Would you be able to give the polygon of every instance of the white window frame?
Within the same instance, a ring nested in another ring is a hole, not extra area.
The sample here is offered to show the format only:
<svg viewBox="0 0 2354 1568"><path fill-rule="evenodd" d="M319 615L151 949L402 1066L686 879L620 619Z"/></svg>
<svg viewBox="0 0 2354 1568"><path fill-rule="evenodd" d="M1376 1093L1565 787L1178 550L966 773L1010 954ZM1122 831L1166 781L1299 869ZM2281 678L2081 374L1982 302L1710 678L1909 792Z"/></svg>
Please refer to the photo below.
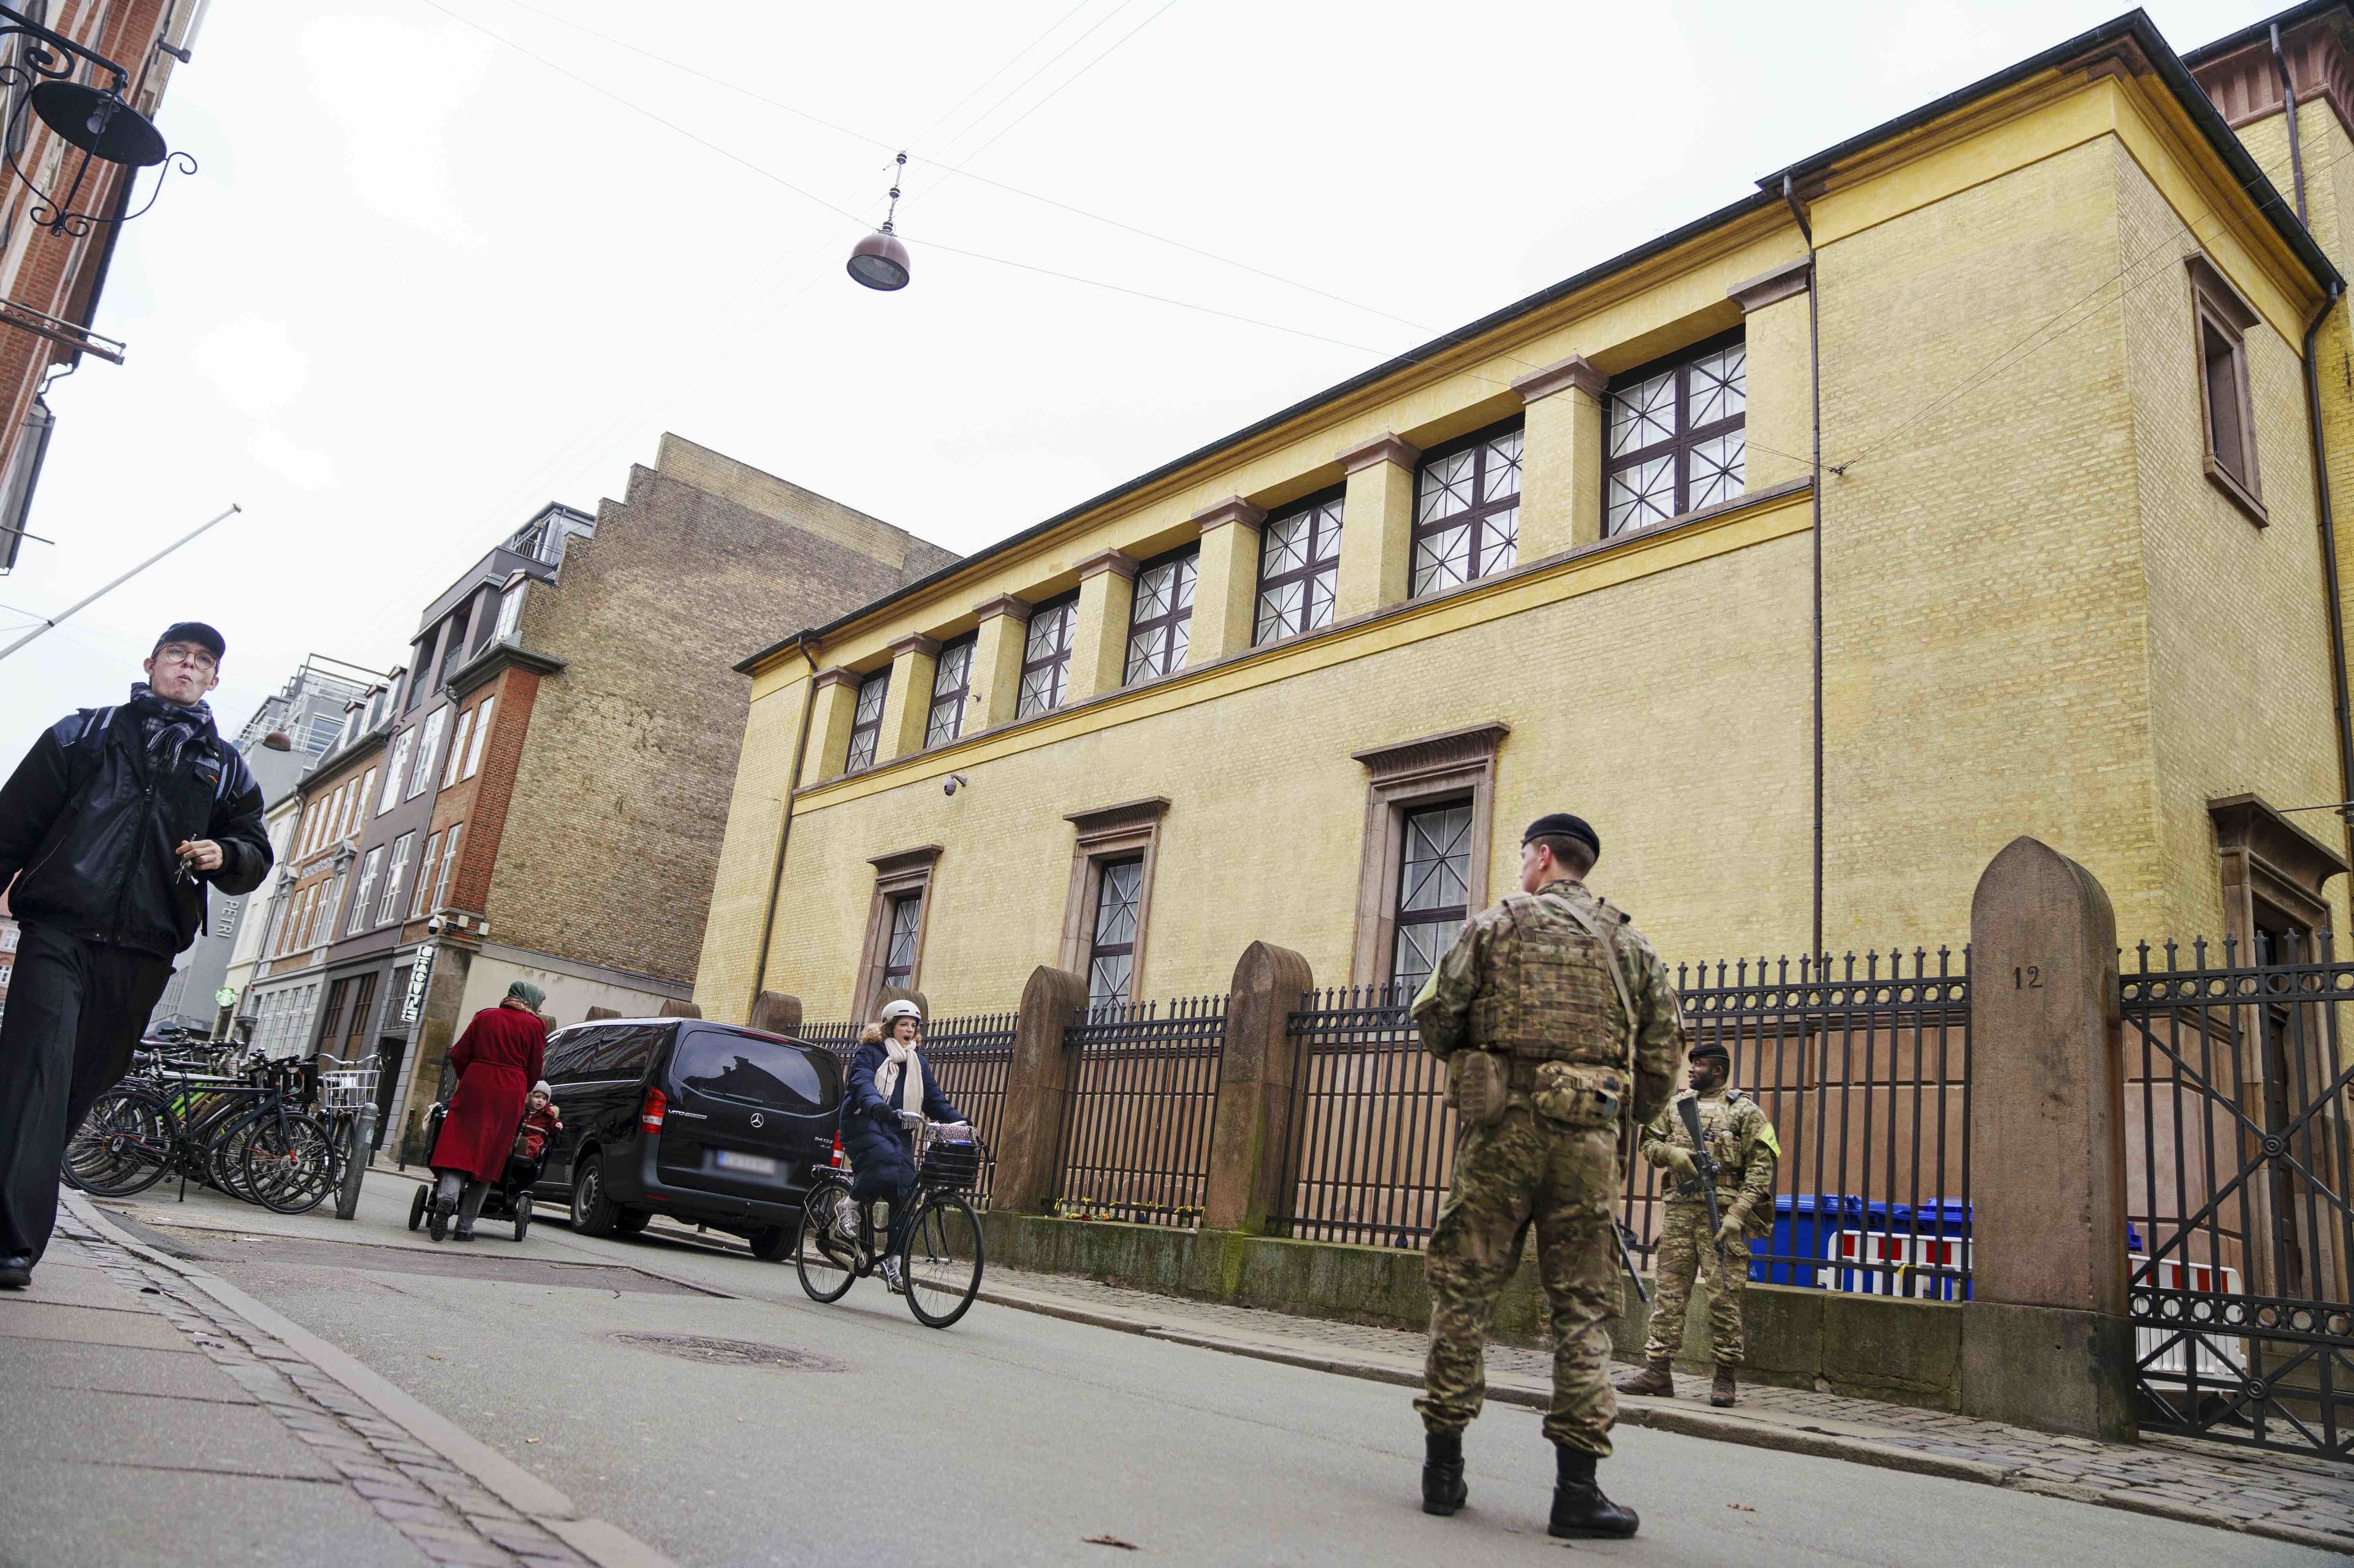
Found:
<svg viewBox="0 0 2354 1568"><path fill-rule="evenodd" d="M475 711L477 717L474 736L462 775L463 779L471 779L475 777L480 765L487 736L490 732L497 701L493 694L482 701Z"/></svg>
<svg viewBox="0 0 2354 1568"><path fill-rule="evenodd" d="M469 709L461 714L453 732L440 786L443 790L452 787L460 779L472 729L476 710Z"/></svg>
<svg viewBox="0 0 2354 1568"><path fill-rule="evenodd" d="M407 918L413 921L423 917L431 912L429 906L435 881L436 863L443 834L437 832L429 836L419 862L412 901Z"/></svg>
<svg viewBox="0 0 2354 1568"><path fill-rule="evenodd" d="M502 592L494 631L494 641L504 641L516 639L527 582L514 585Z"/></svg>
<svg viewBox="0 0 2354 1568"><path fill-rule="evenodd" d="M382 925L394 919L399 914L399 895L403 890L409 855L417 835L414 830L400 835L394 841L387 871L387 880L374 924Z"/></svg>
<svg viewBox="0 0 2354 1568"><path fill-rule="evenodd" d="M444 706L434 710L425 722L419 749L405 798L413 800L424 792L432 783L440 737L451 710Z"/></svg>
<svg viewBox="0 0 2354 1568"><path fill-rule="evenodd" d="M394 809L399 803L401 786L417 735L415 726L404 731L396 738L392 756L387 767L386 783L376 814L381 815Z"/></svg>
<svg viewBox="0 0 2354 1568"><path fill-rule="evenodd" d="M447 832L442 856L442 862L436 881L433 906L437 909L447 906L447 893L454 874L454 863L457 856L462 827L461 823L452 825Z"/></svg>
<svg viewBox="0 0 2354 1568"><path fill-rule="evenodd" d="M345 931L346 936L357 935L367 927L369 903L385 854L385 846L377 845L368 850L363 858L351 917Z"/></svg>

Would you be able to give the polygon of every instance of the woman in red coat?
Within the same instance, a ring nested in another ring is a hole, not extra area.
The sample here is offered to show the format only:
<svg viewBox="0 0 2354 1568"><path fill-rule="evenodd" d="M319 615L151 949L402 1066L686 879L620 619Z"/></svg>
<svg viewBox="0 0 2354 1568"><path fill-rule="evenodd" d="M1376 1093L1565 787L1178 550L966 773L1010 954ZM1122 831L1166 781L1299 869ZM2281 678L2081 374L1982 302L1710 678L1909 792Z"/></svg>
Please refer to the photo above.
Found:
<svg viewBox="0 0 2354 1568"><path fill-rule="evenodd" d="M543 1071L546 1028L536 1012L546 998L542 988L517 980L496 1007L478 1012L450 1051L448 1061L461 1076L428 1162L439 1179L429 1229L435 1240L441 1239L452 1212L457 1214L456 1239L468 1242L490 1184L502 1179L524 1113L527 1093Z"/></svg>

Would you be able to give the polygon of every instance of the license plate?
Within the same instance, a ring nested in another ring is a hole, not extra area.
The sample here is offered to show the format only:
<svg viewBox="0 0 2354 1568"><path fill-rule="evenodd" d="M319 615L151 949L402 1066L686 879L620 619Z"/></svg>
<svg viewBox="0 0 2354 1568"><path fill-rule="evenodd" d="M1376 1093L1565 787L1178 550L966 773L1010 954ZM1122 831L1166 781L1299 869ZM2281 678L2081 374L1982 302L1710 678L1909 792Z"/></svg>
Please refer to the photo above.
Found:
<svg viewBox="0 0 2354 1568"><path fill-rule="evenodd" d="M765 1156L721 1150L714 1153L715 1163L720 1169L766 1176L774 1176L779 1169L779 1163L775 1159Z"/></svg>

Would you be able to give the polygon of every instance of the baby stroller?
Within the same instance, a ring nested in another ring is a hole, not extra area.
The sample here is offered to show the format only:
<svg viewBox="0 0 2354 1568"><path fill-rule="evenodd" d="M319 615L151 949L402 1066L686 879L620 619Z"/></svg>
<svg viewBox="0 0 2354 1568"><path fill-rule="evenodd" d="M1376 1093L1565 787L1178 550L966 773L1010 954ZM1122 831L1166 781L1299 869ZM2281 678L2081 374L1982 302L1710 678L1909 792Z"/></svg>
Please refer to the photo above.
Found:
<svg viewBox="0 0 2354 1568"><path fill-rule="evenodd" d="M516 1148L511 1150L501 1180L489 1188L480 1212L480 1219L513 1221L514 1241L523 1241L533 1218L534 1205L531 1190L542 1174L547 1156L545 1142L535 1159L520 1153L521 1139L519 1131ZM408 1227L413 1232L421 1229L428 1221L433 1189L429 1183L420 1187L412 1201ZM436 1103L428 1113L423 1144L431 1150L446 1112L446 1104Z"/></svg>

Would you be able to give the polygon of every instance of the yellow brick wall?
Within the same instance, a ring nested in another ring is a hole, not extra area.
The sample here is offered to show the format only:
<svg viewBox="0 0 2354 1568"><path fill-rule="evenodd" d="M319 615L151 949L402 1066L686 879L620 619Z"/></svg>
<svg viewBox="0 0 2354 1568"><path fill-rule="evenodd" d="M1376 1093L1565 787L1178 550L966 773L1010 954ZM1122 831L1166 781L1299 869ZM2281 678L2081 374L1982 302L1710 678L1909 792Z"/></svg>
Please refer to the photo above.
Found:
<svg viewBox="0 0 2354 1568"><path fill-rule="evenodd" d="M1817 204L1824 363L1825 480L1827 940L1833 948L1962 943L1978 874L2011 837L2031 832L2086 863L2109 886L2125 941L2215 928L2221 916L2206 798L2249 789L2296 805L2332 787L2312 506L2303 463L2295 341L2312 291L2249 221L2211 158L2143 84L2090 79L2052 88L1842 184ZM1367 780L1351 751L1495 719L1512 726L1499 760L1490 890L1510 886L1519 825L1549 809L1588 814L1606 843L1595 880L1675 959L1802 951L1810 917L1810 537L1803 490L1705 529L1675 531L998 732L801 794L766 981L826 1018L848 1005L878 853L942 844L919 983L945 1011L1009 1007L1032 967L1055 958L1072 859L1071 811L1166 795L1142 993L1218 990L1250 939L1297 947L1327 985L1350 979ZM1511 411L1510 376L1575 352L1616 371L1737 322L1723 291L1795 253L1793 226L1767 211L1597 290L1138 492L834 640L821 662L858 665L907 632L951 633L991 594L1039 599L1070 586L1076 562L1107 546L1142 556L1176 542L1192 510L1230 493L1267 505L1334 482L1331 453L1386 429L1424 446ZM2187 221L2266 317L2252 337L2271 530L2251 529L2200 477L2179 230ZM798 658L759 676L737 800L770 816L732 823L697 997L715 1016L743 1007L775 845L773 815L798 715ZM1760 313L1749 395L1757 484L1804 471L1804 299ZM2164 281L2136 288L2136 258L2173 243Z"/></svg>

